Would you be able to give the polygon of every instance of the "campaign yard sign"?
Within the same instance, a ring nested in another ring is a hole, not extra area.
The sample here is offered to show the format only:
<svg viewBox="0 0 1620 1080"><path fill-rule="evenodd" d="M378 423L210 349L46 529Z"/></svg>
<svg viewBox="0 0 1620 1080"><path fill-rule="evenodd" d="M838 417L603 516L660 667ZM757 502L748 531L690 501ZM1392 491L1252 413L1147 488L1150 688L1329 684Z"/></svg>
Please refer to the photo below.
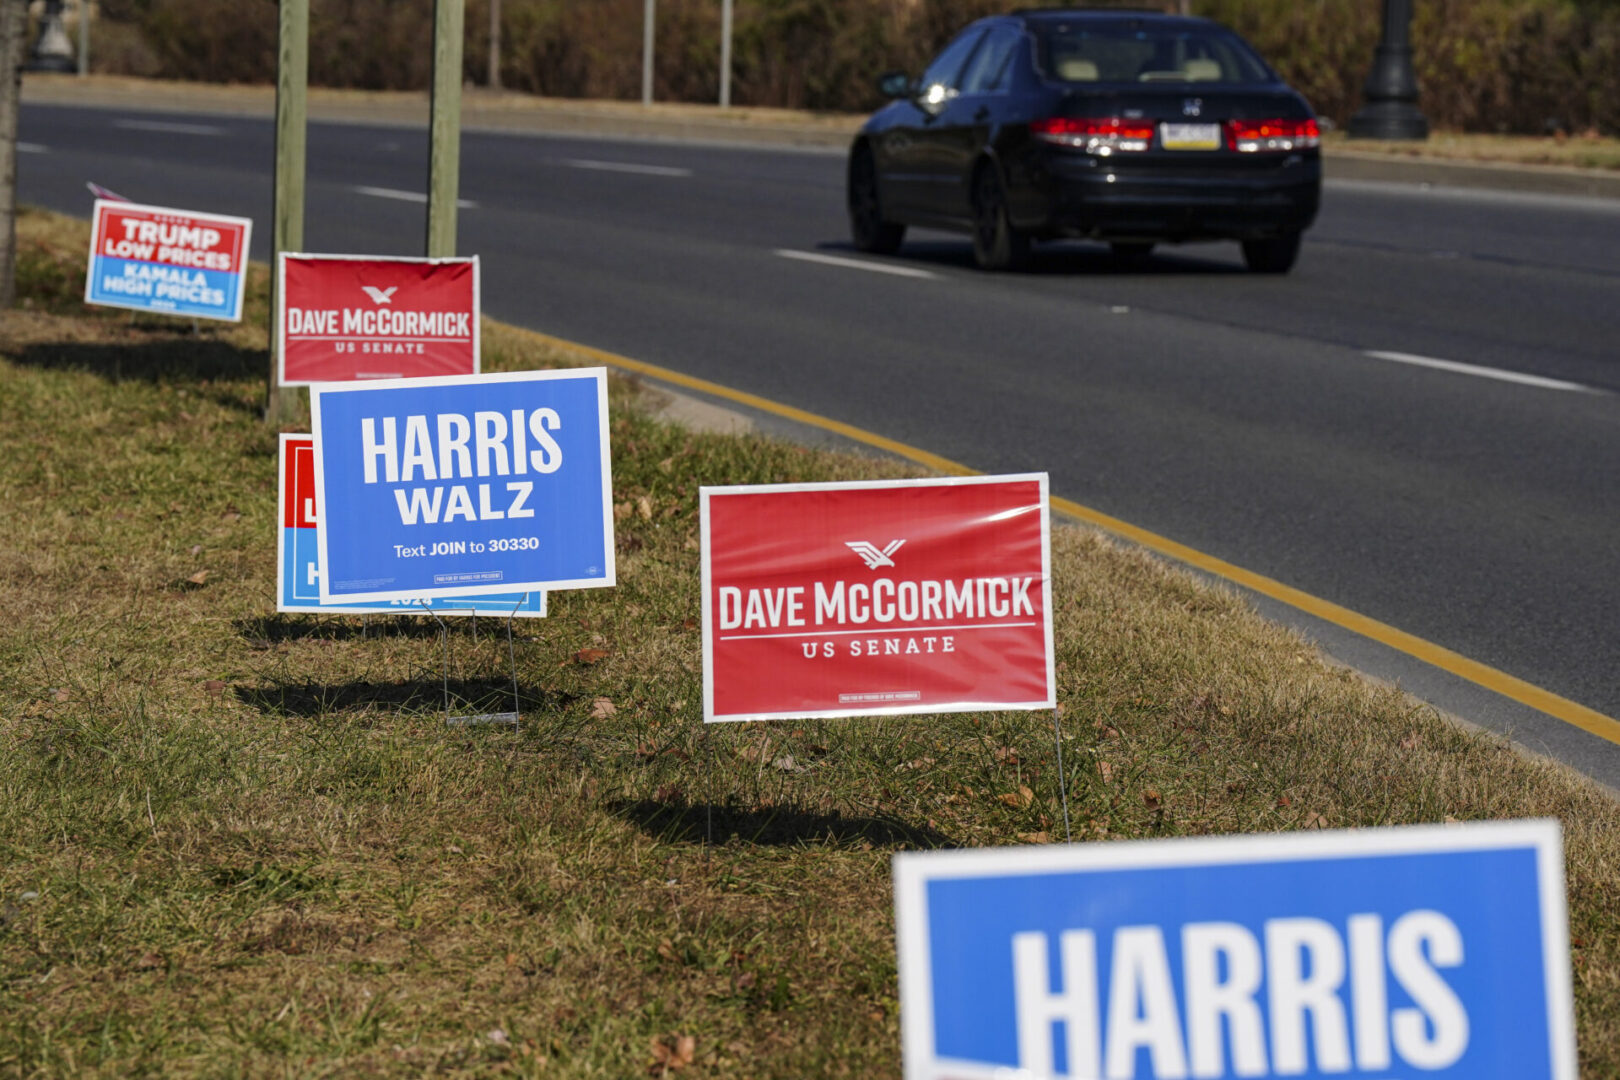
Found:
<svg viewBox="0 0 1620 1080"><path fill-rule="evenodd" d="M92 237L85 292L85 303L199 318L240 322L251 231L250 219L143 205L114 199L98 198L93 205Z"/></svg>
<svg viewBox="0 0 1620 1080"><path fill-rule="evenodd" d="M440 259L282 253L277 260L277 360L280 385L298 386L321 382L471 374L480 372L480 293L478 257Z"/></svg>
<svg viewBox="0 0 1620 1080"><path fill-rule="evenodd" d="M705 722L1054 707L1055 697L1049 558L1048 483L1046 474L895 481L701 488L704 714Z"/></svg>
<svg viewBox="0 0 1620 1080"><path fill-rule="evenodd" d="M910 1080L1065 1077L1074 1080L1212 1080L1283 1077L1352 1080L1577 1080L1560 827L1555 820L896 855L894 865L905 1076Z"/></svg>
<svg viewBox="0 0 1620 1080"><path fill-rule="evenodd" d="M311 391L321 603L382 601L613 586L615 571L605 368L588 368L313 385Z"/></svg>
<svg viewBox="0 0 1620 1080"><path fill-rule="evenodd" d="M280 483L278 497L278 536L277 611L285 613L391 614L434 613L443 616L489 615L493 616L544 617L546 613L545 593L533 592L411 601L397 600L381 603L320 604L317 525L319 514L316 496L313 436L283 433L280 437Z"/></svg>

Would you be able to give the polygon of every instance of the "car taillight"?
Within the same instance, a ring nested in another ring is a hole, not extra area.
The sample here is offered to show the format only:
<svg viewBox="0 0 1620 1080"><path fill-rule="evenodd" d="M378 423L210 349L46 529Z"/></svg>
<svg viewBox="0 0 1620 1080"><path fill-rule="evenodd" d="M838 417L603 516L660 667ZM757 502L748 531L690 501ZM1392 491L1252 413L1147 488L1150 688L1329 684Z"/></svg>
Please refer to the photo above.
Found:
<svg viewBox="0 0 1620 1080"><path fill-rule="evenodd" d="M1315 119L1264 119L1260 120L1231 120L1226 123L1227 145L1230 150L1247 153L1262 152L1281 152L1318 147L1320 143L1320 131Z"/></svg>
<svg viewBox="0 0 1620 1080"><path fill-rule="evenodd" d="M1109 117L1105 118L1049 118L1035 121L1030 124L1031 133L1038 139L1058 145L1082 149L1087 152L1105 156L1118 152L1146 151L1154 138L1155 126L1152 122Z"/></svg>

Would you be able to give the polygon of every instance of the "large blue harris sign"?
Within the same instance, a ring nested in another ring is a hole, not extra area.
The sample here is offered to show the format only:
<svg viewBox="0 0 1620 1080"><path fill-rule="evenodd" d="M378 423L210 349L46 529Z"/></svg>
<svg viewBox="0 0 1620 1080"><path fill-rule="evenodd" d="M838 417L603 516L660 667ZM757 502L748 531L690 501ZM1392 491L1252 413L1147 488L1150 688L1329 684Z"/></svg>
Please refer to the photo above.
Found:
<svg viewBox="0 0 1620 1080"><path fill-rule="evenodd" d="M314 385L310 392L315 449L322 602L363 602L612 586L615 576L605 368L589 368Z"/></svg>
<svg viewBox="0 0 1620 1080"><path fill-rule="evenodd" d="M1576 1069L1560 832L1557 822L1532 822L896 855L895 877L905 1069L907 1080L991 1080L1278 1077L1402 1080L1576 1080Z"/></svg>

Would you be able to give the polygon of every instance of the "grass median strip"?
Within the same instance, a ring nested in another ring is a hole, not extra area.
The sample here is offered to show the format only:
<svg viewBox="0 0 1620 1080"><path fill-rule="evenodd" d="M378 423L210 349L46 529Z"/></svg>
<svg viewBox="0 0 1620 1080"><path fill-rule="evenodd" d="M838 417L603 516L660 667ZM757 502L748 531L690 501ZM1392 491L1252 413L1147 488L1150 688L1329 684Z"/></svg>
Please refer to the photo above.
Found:
<svg viewBox="0 0 1620 1080"><path fill-rule="evenodd" d="M756 436L701 434L655 420L636 381L614 377L611 397L620 587L552 596L551 618L517 626L524 733L443 727L437 627L415 619L273 616L275 435L260 423L266 276L257 270L244 326L214 328L81 307L85 225L33 212L21 218L22 308L0 323L0 489L7 503L0 521L0 1074L422 1073L539 1075L898 1076L899 1062L888 855L899 847L1042 843L1061 836L1049 717L996 714L701 728L696 503L698 486L914 475L917 466L816 451ZM1239 599L1089 530L1057 528L1053 542L1064 760L1077 833L1090 840L1552 815L1566 825L1579 1034L1588 1076L1620 1073L1619 808L1595 786L1328 664L1298 636L1258 619ZM509 689L495 622L462 620L451 627L451 689L471 705ZM484 338L489 371L590 362L531 334L489 323Z"/></svg>

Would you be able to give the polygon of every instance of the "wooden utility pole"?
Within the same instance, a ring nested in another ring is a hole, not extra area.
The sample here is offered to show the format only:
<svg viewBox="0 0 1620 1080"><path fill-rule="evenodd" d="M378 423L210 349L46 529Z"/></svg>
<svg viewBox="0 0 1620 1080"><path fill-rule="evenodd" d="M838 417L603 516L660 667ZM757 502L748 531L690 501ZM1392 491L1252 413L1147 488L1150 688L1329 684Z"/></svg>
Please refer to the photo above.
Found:
<svg viewBox="0 0 1620 1080"><path fill-rule="evenodd" d="M80 0L79 4L78 43L78 75L82 77L89 75L89 63L91 0Z"/></svg>
<svg viewBox="0 0 1620 1080"><path fill-rule="evenodd" d="M501 89L500 59L501 49L501 0L489 0L489 53L487 86L493 90Z"/></svg>
<svg viewBox="0 0 1620 1080"><path fill-rule="evenodd" d="M275 272L279 253L303 251L304 241L309 0L279 0L279 38L273 209L270 350L266 422L278 427L293 417L298 399L297 390L280 387L276 360L279 330L275 317L278 285Z"/></svg>
<svg viewBox="0 0 1620 1080"><path fill-rule="evenodd" d="M427 234L426 243L428 257L447 257L456 255L459 182L459 149L464 19L464 0L435 0L435 12L430 137Z"/></svg>
<svg viewBox="0 0 1620 1080"><path fill-rule="evenodd" d="M0 310L9 310L15 303L17 167L17 143L21 76L27 37L27 0L0 0Z"/></svg>

